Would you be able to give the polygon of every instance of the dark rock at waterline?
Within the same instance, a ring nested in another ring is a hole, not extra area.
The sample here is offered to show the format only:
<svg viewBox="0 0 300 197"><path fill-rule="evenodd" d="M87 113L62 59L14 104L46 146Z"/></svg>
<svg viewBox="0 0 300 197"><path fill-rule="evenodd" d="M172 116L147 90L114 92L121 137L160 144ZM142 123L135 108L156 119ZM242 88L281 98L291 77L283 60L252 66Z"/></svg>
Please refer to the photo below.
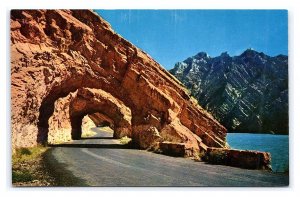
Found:
<svg viewBox="0 0 300 197"><path fill-rule="evenodd" d="M208 148L206 154L205 158L208 163L215 164L225 165L230 166L243 168L248 169L256 169L263 170L272 171L271 162L271 154L267 152L238 150L233 149L215 148Z"/></svg>

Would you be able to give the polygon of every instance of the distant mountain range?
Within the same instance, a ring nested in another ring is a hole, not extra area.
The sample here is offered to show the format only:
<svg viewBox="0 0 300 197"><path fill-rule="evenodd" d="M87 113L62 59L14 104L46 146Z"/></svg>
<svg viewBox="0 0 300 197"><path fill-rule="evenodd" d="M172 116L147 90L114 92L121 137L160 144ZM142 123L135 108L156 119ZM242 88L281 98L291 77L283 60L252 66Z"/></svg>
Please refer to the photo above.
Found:
<svg viewBox="0 0 300 197"><path fill-rule="evenodd" d="M197 99L200 105L208 111L226 127L229 132L273 133L280 134L288 134L288 57L284 55L280 55L272 57L265 54L251 49L246 49L241 55L232 57L226 52L217 57L210 57L205 52L201 52L181 62L176 63L174 68L169 71L175 76L191 91L191 95Z"/></svg>

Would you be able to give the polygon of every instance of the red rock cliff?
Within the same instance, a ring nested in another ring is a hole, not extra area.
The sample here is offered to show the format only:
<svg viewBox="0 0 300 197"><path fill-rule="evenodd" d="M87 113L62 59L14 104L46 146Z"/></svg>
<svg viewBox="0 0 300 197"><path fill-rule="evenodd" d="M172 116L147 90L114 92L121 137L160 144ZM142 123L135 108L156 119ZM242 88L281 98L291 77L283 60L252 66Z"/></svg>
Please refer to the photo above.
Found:
<svg viewBox="0 0 300 197"><path fill-rule="evenodd" d="M226 129L196 103L191 99L186 90L179 82L147 54L136 47L113 31L108 23L92 11L86 10L12 10L11 15L11 69L12 137L13 147L33 146L39 143L47 142L49 130L53 132L60 130L71 132L74 138L80 136L81 132L80 126L83 115L90 114L94 122L105 120L113 124L116 132L115 137L127 135L132 137L134 142L141 148L152 148L176 143L183 147L185 156L195 156L200 149L206 150L207 146L212 147L225 147ZM103 108L107 103L111 108Z"/></svg>

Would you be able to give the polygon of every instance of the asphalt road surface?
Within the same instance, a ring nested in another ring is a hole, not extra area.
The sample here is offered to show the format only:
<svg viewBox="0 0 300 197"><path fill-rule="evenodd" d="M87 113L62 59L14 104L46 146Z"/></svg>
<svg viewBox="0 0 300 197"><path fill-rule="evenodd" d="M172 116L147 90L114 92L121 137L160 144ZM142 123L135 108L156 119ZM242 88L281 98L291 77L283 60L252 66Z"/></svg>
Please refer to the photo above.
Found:
<svg viewBox="0 0 300 197"><path fill-rule="evenodd" d="M63 181L65 176L70 175L79 180L71 186L190 186L235 186L267 187L272 186L288 186L289 182L289 177L285 174L277 174L269 172L257 170L248 170L232 167L217 165L212 165L202 162L198 162L185 158L179 158L162 155L142 150L130 149L118 142L120 141L112 138L112 133L105 132L95 128L94 131L97 131L97 135L93 137L74 141L70 143L52 147L47 157L51 157L53 173L56 173Z"/></svg>

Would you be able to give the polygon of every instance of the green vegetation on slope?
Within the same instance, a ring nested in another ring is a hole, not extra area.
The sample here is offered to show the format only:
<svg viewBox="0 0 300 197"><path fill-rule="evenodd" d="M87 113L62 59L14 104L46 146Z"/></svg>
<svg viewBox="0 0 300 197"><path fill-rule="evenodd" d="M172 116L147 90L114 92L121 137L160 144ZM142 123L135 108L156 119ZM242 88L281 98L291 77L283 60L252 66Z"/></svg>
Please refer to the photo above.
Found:
<svg viewBox="0 0 300 197"><path fill-rule="evenodd" d="M54 184L54 180L48 173L45 169L42 156L48 149L47 147L39 146L35 146L37 147L27 148L22 148L15 150L12 156L12 182L14 186L49 186Z"/></svg>

